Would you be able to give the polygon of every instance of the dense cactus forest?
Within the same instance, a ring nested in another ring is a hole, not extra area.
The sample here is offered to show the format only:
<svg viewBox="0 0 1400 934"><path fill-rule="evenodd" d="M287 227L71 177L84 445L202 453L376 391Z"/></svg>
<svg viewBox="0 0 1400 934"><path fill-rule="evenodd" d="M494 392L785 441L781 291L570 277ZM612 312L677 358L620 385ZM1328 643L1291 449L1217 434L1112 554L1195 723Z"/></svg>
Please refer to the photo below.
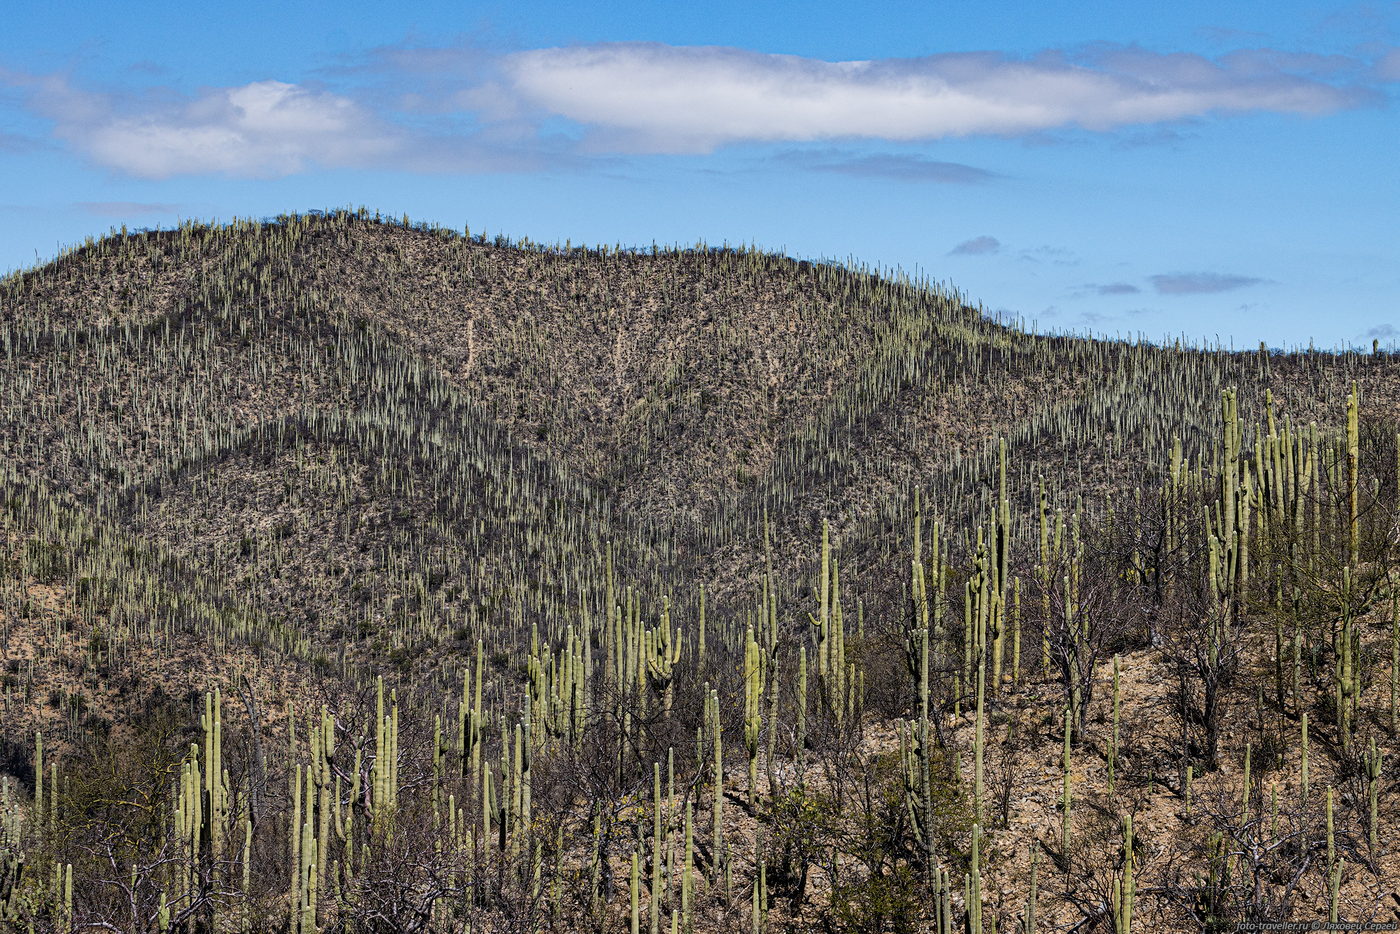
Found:
<svg viewBox="0 0 1400 934"><path fill-rule="evenodd" d="M1381 922L1400 918L1400 357L1388 352L1287 352L1041 335L989 318L949 286L850 264L803 262L745 247L556 246L388 219L360 209L153 231L113 231L0 283L0 929L41 932L958 932L1225 931L1242 922Z"/></svg>

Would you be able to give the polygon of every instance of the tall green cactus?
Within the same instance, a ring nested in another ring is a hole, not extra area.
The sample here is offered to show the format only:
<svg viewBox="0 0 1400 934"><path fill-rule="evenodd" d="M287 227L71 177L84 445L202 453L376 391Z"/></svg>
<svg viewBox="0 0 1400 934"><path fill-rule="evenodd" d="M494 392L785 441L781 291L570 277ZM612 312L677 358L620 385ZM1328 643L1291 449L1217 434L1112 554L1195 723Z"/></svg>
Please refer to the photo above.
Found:
<svg viewBox="0 0 1400 934"><path fill-rule="evenodd" d="M1336 666L1333 681L1338 732L1344 754L1350 754L1355 724L1356 711L1361 694L1360 659L1360 630L1353 615L1352 596L1352 569L1345 566L1342 570L1342 611L1341 628L1335 643Z"/></svg>
<svg viewBox="0 0 1400 934"><path fill-rule="evenodd" d="M663 810L660 762L653 762L653 800L652 804L653 834L649 906L650 934L660 934L660 920L663 862Z"/></svg>
<svg viewBox="0 0 1400 934"><path fill-rule="evenodd" d="M1368 819L1368 840L1373 860L1377 858L1380 838L1379 830L1380 826L1379 795L1381 785L1383 754L1377 747L1374 735L1370 740L1369 751L1365 761L1367 777L1369 814Z"/></svg>
<svg viewBox="0 0 1400 934"><path fill-rule="evenodd" d="M1347 499L1348 505L1348 564L1353 567L1359 567L1361 563L1360 544L1359 473L1359 419L1358 415L1359 389L1354 381L1346 402Z"/></svg>
<svg viewBox="0 0 1400 934"><path fill-rule="evenodd" d="M1392 734L1400 734L1400 588L1395 588L1392 592L1391 611L1392 615L1391 626L1391 636L1390 697L1389 712L1390 726ZM1397 457L1400 457L1400 447L1397 447ZM1400 444L1399 437L1396 444Z"/></svg>
<svg viewBox="0 0 1400 934"><path fill-rule="evenodd" d="M1309 776L1310 772L1309 755L1309 739L1308 714L1305 710L1301 715L1300 724L1301 769L1300 773L1301 789L1301 803L1306 804L1309 793Z"/></svg>
<svg viewBox="0 0 1400 934"><path fill-rule="evenodd" d="M757 767L761 726L761 709L763 686L763 656L756 641L752 627L749 627L745 643L744 669L745 699L745 744L748 755L748 793L750 809L757 809Z"/></svg>
<svg viewBox="0 0 1400 934"><path fill-rule="evenodd" d="M1072 773L1071 753L1072 715L1070 708L1066 707L1064 711L1064 732L1062 762L1062 773L1063 777L1061 801L1062 819L1061 837L1063 849L1067 852L1071 842Z"/></svg>
<svg viewBox="0 0 1400 934"><path fill-rule="evenodd" d="M1328 785L1325 801L1326 847L1326 866L1329 874L1333 871L1336 861L1334 809L1334 789Z"/></svg>
<svg viewBox="0 0 1400 934"><path fill-rule="evenodd" d="M1339 858L1331 867L1329 874L1329 898L1328 919L1329 923L1334 925L1339 922L1340 890L1345 859Z"/></svg>
<svg viewBox="0 0 1400 934"><path fill-rule="evenodd" d="M980 824L984 821L985 799L984 751L985 741L985 691L986 667L984 662L977 668L977 687L974 732L974 811L976 823Z"/></svg>
<svg viewBox="0 0 1400 934"><path fill-rule="evenodd" d="M1110 738L1107 762L1107 789L1110 797L1114 795L1119 741L1120 699L1120 656L1114 655L1112 665L1112 717Z"/></svg>
<svg viewBox="0 0 1400 934"><path fill-rule="evenodd" d="M1133 831L1131 814L1123 818L1123 862L1120 877L1113 881L1113 913L1115 934L1131 934L1134 902L1136 887L1134 872L1135 859Z"/></svg>
<svg viewBox="0 0 1400 934"><path fill-rule="evenodd" d="M684 859L681 880L681 926L685 934L691 934L692 928L691 914L692 910L693 886L694 844L692 806L690 800L685 800Z"/></svg>
<svg viewBox="0 0 1400 934"><path fill-rule="evenodd" d="M629 886L630 902L631 934L640 934L640 864L638 852L634 849L631 855L631 862Z"/></svg>
<svg viewBox="0 0 1400 934"><path fill-rule="evenodd" d="M722 734L722 727L720 722L718 692L712 689L707 699L708 716L712 726L713 772L712 821L711 841L714 877L712 881L713 887L718 885L726 870L724 856L725 852L724 823L724 764Z"/></svg>
<svg viewBox="0 0 1400 934"><path fill-rule="evenodd" d="M982 934L983 909L982 882L980 866L981 828L980 823L973 823L971 834L970 870L967 877L965 898L966 906L967 928L969 934Z"/></svg>
<svg viewBox="0 0 1400 934"><path fill-rule="evenodd" d="M42 732L36 731L35 736L34 766L35 786L35 823L42 834L49 826L45 820L44 795L44 753Z"/></svg>
<svg viewBox="0 0 1400 934"><path fill-rule="evenodd" d="M819 599L819 612L815 615L809 613L809 619L814 629L817 641L816 654L818 678L825 704L838 724L843 723L852 711L857 691L857 684L853 667L847 664L845 649L845 634L840 592L839 560L833 555L830 539L829 521L823 520L818 589Z"/></svg>

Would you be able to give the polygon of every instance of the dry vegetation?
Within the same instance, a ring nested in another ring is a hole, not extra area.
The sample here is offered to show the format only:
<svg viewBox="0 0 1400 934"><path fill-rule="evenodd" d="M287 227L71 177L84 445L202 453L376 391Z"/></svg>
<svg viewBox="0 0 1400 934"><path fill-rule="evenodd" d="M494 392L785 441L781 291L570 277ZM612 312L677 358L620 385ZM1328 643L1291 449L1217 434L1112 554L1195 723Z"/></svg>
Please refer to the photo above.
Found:
<svg viewBox="0 0 1400 934"><path fill-rule="evenodd" d="M382 220L363 211L110 235L0 284L0 928L54 932L411 931L1198 931L1247 921L1400 920L1397 675L1400 647L1400 360L1390 355L1238 352L1030 335L988 320L953 291L922 281L736 249L546 247Z"/></svg>

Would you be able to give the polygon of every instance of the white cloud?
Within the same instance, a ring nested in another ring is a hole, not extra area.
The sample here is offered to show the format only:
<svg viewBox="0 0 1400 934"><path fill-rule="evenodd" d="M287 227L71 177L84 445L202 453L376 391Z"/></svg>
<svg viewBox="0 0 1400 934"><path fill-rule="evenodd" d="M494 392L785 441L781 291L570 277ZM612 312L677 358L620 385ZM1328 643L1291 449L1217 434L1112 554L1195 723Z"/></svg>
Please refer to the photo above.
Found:
<svg viewBox="0 0 1400 934"><path fill-rule="evenodd" d="M26 136L0 131L0 153L26 153L41 148L43 144L36 140Z"/></svg>
<svg viewBox="0 0 1400 934"><path fill-rule="evenodd" d="M985 134L1016 135L1069 126L1095 130L1188 118L1213 112L1266 111L1317 114L1357 105L1370 93L1329 83L1318 72L1335 73L1338 63L1260 53L1211 58L1112 46L1092 47L1073 58L1054 51L1024 61L992 53L948 54L921 58L836 62L718 47L682 47L648 43L616 43L525 51L507 56L502 63L506 88L536 108L606 132L606 147L663 152L703 152L728 143L873 138L902 141Z"/></svg>
<svg viewBox="0 0 1400 934"><path fill-rule="evenodd" d="M1192 272L1154 275L1149 278L1158 294L1181 295L1210 294L1248 287L1262 283L1263 279L1237 274L1225 274L1209 272Z"/></svg>
<svg viewBox="0 0 1400 934"><path fill-rule="evenodd" d="M116 218L143 217L154 215L170 215L188 211L187 207L178 203L119 201L101 201L99 202L77 202L75 206L85 211L96 215Z"/></svg>
<svg viewBox="0 0 1400 934"><path fill-rule="evenodd" d="M1400 81L1400 48L1391 48L1377 63L1374 70L1378 78L1385 81Z"/></svg>
<svg viewBox="0 0 1400 934"><path fill-rule="evenodd" d="M979 184L999 177L995 173L965 164L934 160L917 154L905 153L887 153L859 154L830 149L819 151L791 150L777 154L776 158L779 162L812 171L846 175L857 177L886 179L908 182L930 182L944 184Z"/></svg>
<svg viewBox="0 0 1400 934"><path fill-rule="evenodd" d="M53 121L53 137L102 164L128 174L152 178L209 173L259 177L287 175L318 167L369 167L431 172L526 171L579 164L604 153L707 152L731 143L801 143L861 139L906 142L975 135L1041 136L1067 127L1100 131L1190 119L1213 113L1260 111L1318 114L1384 99L1376 89L1397 76L1394 51L1385 49L1374 61L1254 49L1211 58L1103 44L1018 58L992 52L943 54L919 58L837 62L729 48L616 43L523 51L499 56L470 49L380 49L364 65L322 72L333 82L349 73L379 75L381 87L347 93L272 80L181 95L168 88L96 93L75 87L61 74L33 75L0 69L0 86L20 87L31 111ZM970 183L993 177L974 167L898 153L822 161L819 153L806 155L813 170L909 180ZM0 136L0 150L24 144Z"/></svg>
<svg viewBox="0 0 1400 934"><path fill-rule="evenodd" d="M276 81L262 81L238 87L208 90L192 101L157 107L136 115L103 116L97 119L59 120L58 133L101 163L137 176L159 178L188 173L212 173L260 177L284 175L302 171L313 163L325 166L362 165L388 155L401 145L395 134L346 97Z"/></svg>
<svg viewBox="0 0 1400 934"><path fill-rule="evenodd" d="M235 87L205 89L193 97L182 97L164 88L139 95L102 94L77 88L62 74L35 75L0 69L0 84L24 91L34 112L54 122L53 135L100 163L138 177L161 178L179 174L217 173L259 177L293 174L313 165L332 166L362 165L385 159L404 149L404 134L347 97L274 80L261 81Z"/></svg>
<svg viewBox="0 0 1400 934"><path fill-rule="evenodd" d="M416 172L518 172L578 162L560 141L506 133L499 127L463 128L459 120L420 120L407 126L390 107L378 108L334 92L269 79L235 87L205 89L190 98L161 87L141 94L97 93L76 87L61 74L33 75L0 69L0 86L17 87L26 94L31 111L53 122L53 136L100 164L134 176L157 179L186 174L221 174L243 177L274 177L300 173L316 167L382 168Z"/></svg>
<svg viewBox="0 0 1400 934"><path fill-rule="evenodd" d="M949 251L949 255L985 255L995 253L1000 250L1001 245L997 238L987 235L982 235L959 244Z"/></svg>

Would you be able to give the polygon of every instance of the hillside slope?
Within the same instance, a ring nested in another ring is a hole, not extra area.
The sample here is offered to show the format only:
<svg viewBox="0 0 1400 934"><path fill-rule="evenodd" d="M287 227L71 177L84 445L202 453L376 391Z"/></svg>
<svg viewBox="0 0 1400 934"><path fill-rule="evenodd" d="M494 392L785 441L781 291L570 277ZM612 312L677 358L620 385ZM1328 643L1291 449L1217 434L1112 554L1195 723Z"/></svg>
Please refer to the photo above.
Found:
<svg viewBox="0 0 1400 934"><path fill-rule="evenodd" d="M1182 724L1127 752L1135 798L1080 763L1093 805L1079 818L1111 837L1128 810L1170 839L1189 766L1228 797L1233 757L1294 734L1305 710L1356 830L1343 849L1371 872L1355 893L1397 884L1387 855L1368 845L1370 740L1388 757L1395 736L1383 699L1394 675L1382 606L1390 595L1400 362L1394 355L1242 352L1028 334L988 319L947 287L742 249L562 249L382 220L363 211L111 235L0 281L0 638L4 645L0 770L15 778L0 806L16 822L0 836L0 906L58 930L127 910L123 930L157 930L162 908L188 931L231 922L361 930L451 929L469 916L498 929L623 924L632 856L643 866L640 899L706 929L750 925L903 930L928 903L963 919L975 822L1001 931L1025 910L1032 849L1056 861L1064 883L1044 888L1046 925L1111 924L1106 880L1132 863L1053 845L1065 708L1074 755L1106 763L1110 658L1125 656L1127 720L1152 734L1151 702L1178 705ZM1202 841L1161 857L1143 891L1158 930L1196 923L1183 881L1215 859ZM185 877L152 868L121 909L107 892L66 905L52 867L69 865L94 893L104 858L158 867L183 833ZM1301 896L1245 909L1230 873L1211 875L1219 918L1314 917ZM1228 673L1187 650L1219 618L1241 635ZM391 855L431 839L444 862L405 873L390 911ZM998 738L986 761L1005 789L997 819L971 762L987 731ZM686 807L707 830L691 830L700 895L680 885ZM70 775L43 804L42 760ZM316 841L317 904L299 822ZM1354 459L1343 430L1349 397L1356 401ZM202 761L204 789L175 779ZM216 687L229 730L212 733ZM115 803L143 794L142 821ZM751 919L755 884L772 903ZM1333 703L1329 683L1362 685Z"/></svg>

